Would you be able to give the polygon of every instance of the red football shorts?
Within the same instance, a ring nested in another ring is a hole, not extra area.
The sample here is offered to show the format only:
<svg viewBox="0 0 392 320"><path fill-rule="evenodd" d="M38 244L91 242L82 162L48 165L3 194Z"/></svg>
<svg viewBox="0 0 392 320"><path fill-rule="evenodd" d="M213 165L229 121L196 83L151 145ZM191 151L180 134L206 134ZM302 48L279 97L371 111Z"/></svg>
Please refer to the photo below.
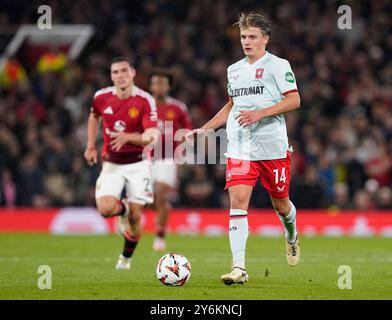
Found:
<svg viewBox="0 0 392 320"><path fill-rule="evenodd" d="M291 170L291 153L287 151L287 157L282 159L251 161L228 158L228 161L226 171L226 182L225 189L235 185L239 185L243 184L255 187L258 179L260 179L261 184L269 193L271 197L280 199L283 198L288 197L290 184Z"/></svg>

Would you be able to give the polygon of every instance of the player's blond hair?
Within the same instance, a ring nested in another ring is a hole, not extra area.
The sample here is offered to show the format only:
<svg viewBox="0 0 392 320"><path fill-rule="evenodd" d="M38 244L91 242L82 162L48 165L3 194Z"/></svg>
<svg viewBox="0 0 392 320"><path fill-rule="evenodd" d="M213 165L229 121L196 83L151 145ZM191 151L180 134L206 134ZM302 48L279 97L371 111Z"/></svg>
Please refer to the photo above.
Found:
<svg viewBox="0 0 392 320"><path fill-rule="evenodd" d="M233 25L237 25L241 28L244 28L255 27L260 29L264 35L271 37L271 23L269 19L265 16L263 14L252 12L249 13L243 12L239 15L237 22Z"/></svg>

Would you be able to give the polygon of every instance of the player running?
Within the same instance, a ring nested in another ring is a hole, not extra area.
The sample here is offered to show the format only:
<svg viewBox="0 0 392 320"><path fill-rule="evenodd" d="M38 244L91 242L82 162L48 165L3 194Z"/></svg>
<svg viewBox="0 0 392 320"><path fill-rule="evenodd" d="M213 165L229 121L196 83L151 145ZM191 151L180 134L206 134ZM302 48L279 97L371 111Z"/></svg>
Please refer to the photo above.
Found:
<svg viewBox="0 0 392 320"><path fill-rule="evenodd" d="M255 13L242 13L237 23L240 29L240 38L245 57L227 68L229 100L225 106L209 121L201 128L193 130L185 137L191 142L197 134L205 134L208 129L215 129L227 123L228 147L227 153L228 159L226 175L226 187L229 191L230 203L230 213L229 236L232 255L232 271L222 276L221 280L226 284L238 283L242 284L249 280L245 265L245 252L248 235L248 205L254 187L258 179L269 193L274 208L285 228L286 254L288 264L293 267L299 262L300 250L296 226L296 208L289 198L291 151L288 142L284 113L297 109L300 105L300 97L298 93L295 77L288 61L269 53L266 49L271 33L270 23L263 15Z"/></svg>
<svg viewBox="0 0 392 320"><path fill-rule="evenodd" d="M192 129L192 125L188 110L185 104L169 95L171 87L172 77L170 73L163 69L157 69L151 74L150 81L150 90L155 100L157 106L158 122L158 127L162 133L160 141L156 146L160 154L155 152L151 170L152 177L154 185L154 206L157 213L156 218L156 235L153 244L154 251L164 251L166 247L165 235L166 235L170 208L171 208L168 198L171 191L177 187L177 165L174 159L174 151L181 141L175 141L174 136L179 129Z"/></svg>
<svg viewBox="0 0 392 320"><path fill-rule="evenodd" d="M98 163L98 155L95 143L99 127L100 118L102 118L104 143L102 154L102 170L96 182L96 201L98 210L104 218L119 216L119 230L124 237L124 249L117 262L116 269L130 269L131 258L141 235L141 220L142 210L145 204L153 202L153 192L150 173L150 162L143 158L143 150L146 145L156 142L159 137L159 132L157 128L157 116L155 103L150 94L140 89L134 85L135 70L126 58L118 57L111 62L111 79L115 85L97 91L94 96L90 115L88 119L87 134L87 145L84 156L90 166ZM119 200L125 186L126 198Z"/></svg>

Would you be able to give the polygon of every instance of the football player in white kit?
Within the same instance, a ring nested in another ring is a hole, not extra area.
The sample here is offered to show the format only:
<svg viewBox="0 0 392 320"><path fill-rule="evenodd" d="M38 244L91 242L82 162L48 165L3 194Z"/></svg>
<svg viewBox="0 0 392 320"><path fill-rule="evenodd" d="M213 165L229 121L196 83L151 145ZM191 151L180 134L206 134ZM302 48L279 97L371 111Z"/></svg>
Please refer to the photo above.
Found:
<svg viewBox="0 0 392 320"><path fill-rule="evenodd" d="M227 285L234 283L242 284L249 281L245 266L245 252L248 235L248 207L253 189L259 178L264 188L269 192L272 204L285 229L285 244L287 263L293 267L299 262L300 250L296 226L296 208L289 198L291 151L288 141L284 114L300 107L300 97L298 93L295 77L288 61L266 51L266 47L270 39L271 31L269 20L259 13L242 13L237 23L240 29L241 43L245 57L227 68L229 98L227 104L209 121L203 126L190 132L186 138L191 142L197 134L205 134L207 130L217 129L226 123L228 140L226 180L226 187L229 191L230 205L229 237L232 254L232 270L220 278Z"/></svg>

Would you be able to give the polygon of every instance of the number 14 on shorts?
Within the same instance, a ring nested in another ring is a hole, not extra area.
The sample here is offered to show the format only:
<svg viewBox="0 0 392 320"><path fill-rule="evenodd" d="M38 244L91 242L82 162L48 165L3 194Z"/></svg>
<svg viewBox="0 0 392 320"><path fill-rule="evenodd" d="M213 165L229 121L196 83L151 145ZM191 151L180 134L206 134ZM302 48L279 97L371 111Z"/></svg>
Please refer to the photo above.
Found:
<svg viewBox="0 0 392 320"><path fill-rule="evenodd" d="M279 169L274 169L273 171L275 175L275 184L279 184L279 182L283 182L284 183L286 182L286 178L285 167L284 167L280 169L280 171L279 173Z"/></svg>

